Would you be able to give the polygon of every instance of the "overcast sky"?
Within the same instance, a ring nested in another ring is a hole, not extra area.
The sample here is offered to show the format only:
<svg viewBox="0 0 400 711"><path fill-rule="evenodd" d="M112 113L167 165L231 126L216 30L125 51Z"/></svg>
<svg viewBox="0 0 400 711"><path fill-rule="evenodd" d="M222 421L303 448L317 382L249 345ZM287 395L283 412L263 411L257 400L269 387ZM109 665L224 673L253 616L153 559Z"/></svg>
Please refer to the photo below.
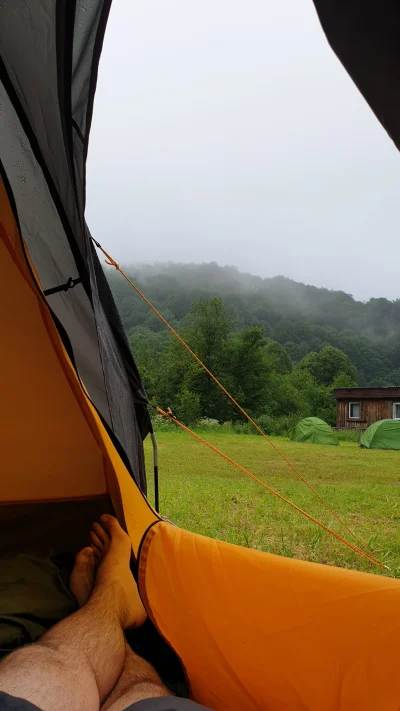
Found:
<svg viewBox="0 0 400 711"><path fill-rule="evenodd" d="M100 68L89 154L87 185L87 219L93 235L121 262L188 261L237 265L239 269L263 276L285 275L302 282L344 290L363 300L375 296L398 298L400 155L331 50L322 31L310 0L113 0Z"/></svg>

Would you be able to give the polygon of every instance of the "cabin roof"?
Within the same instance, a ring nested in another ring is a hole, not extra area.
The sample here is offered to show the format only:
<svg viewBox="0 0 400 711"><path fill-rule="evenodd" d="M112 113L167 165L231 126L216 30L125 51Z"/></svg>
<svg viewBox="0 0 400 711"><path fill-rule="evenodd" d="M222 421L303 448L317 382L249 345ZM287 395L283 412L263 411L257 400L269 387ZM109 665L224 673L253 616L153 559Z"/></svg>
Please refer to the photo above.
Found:
<svg viewBox="0 0 400 711"><path fill-rule="evenodd" d="M336 400L347 400L372 399L385 399L392 400L397 398L400 403L400 386L390 386L388 387L365 387L339 388L334 390L334 396Z"/></svg>

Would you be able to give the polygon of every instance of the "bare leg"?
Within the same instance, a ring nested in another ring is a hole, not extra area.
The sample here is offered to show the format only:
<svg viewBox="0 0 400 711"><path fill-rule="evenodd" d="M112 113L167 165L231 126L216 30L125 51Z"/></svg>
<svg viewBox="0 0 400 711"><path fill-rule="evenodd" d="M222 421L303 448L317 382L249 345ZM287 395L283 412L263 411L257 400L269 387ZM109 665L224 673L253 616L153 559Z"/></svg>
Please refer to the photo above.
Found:
<svg viewBox="0 0 400 711"><path fill-rule="evenodd" d="M133 652L128 643L125 643L125 655L124 666L120 677L116 685L102 706L100 711L123 711L132 704L145 699L172 695L164 686L161 680L153 667L147 662ZM91 541L97 560L101 560L104 553L104 533L95 526L91 534ZM81 584L82 578L79 579Z"/></svg>
<svg viewBox="0 0 400 711"><path fill-rule="evenodd" d="M101 517L102 525L94 524L95 536L102 539L102 557L98 570L92 594L81 609L55 626L38 642L13 653L0 664L0 690L29 701L45 711L97 711L118 680L125 661L125 641L123 630L143 623L145 616L135 582L130 571L131 544L127 536L113 517L105 515ZM76 569L71 577L71 587L81 605L89 590L94 571L93 549L84 549L77 557Z"/></svg>
<svg viewBox="0 0 400 711"><path fill-rule="evenodd" d="M143 659L135 654L127 643L124 668L117 684L101 708L101 711L124 711L132 704L145 699L157 697L165 697L172 696L172 693L166 689L158 675L152 666Z"/></svg>

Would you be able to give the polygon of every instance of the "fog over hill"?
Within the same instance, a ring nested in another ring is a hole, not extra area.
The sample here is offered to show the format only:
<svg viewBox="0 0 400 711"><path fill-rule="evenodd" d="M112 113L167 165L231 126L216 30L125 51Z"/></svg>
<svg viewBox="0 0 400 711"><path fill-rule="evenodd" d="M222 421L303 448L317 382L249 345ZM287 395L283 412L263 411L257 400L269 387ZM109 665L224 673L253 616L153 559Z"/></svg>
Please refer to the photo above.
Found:
<svg viewBox="0 0 400 711"><path fill-rule="evenodd" d="M203 298L222 297L225 310L234 319L237 330L247 326L257 326L263 329L265 336L279 342L285 347L294 363L298 362L311 351L319 351L328 344L344 350L357 368L359 385L381 385L398 384L400 380L400 320L400 300L390 301L384 298L372 298L366 302L356 301L351 294L296 282L283 276L264 278L241 272L234 266L220 266L213 262L200 264L161 263L125 265L125 270L166 318L176 327L182 327L193 303ZM164 328L153 313L118 274L109 269L107 275L127 333L136 326L145 326L154 332Z"/></svg>

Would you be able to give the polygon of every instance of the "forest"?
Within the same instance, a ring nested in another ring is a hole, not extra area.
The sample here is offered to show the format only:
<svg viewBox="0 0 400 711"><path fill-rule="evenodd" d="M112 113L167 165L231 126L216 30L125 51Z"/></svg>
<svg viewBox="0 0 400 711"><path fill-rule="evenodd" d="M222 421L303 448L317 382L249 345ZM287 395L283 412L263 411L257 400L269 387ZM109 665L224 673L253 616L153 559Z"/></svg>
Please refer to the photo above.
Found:
<svg viewBox="0 0 400 711"><path fill-rule="evenodd" d="M124 267L127 274L216 376L267 433L278 434L287 431L302 416L315 415L335 424L335 406L333 393L334 387L399 385L400 381L400 300L372 299L364 303L343 292L301 284L284 277L262 278L242 273L233 267L222 267L212 264L164 264ZM133 353L150 400L162 407L171 407L175 415L191 426L203 419L236 423L241 416L154 314L119 274L109 269L107 275Z"/></svg>

